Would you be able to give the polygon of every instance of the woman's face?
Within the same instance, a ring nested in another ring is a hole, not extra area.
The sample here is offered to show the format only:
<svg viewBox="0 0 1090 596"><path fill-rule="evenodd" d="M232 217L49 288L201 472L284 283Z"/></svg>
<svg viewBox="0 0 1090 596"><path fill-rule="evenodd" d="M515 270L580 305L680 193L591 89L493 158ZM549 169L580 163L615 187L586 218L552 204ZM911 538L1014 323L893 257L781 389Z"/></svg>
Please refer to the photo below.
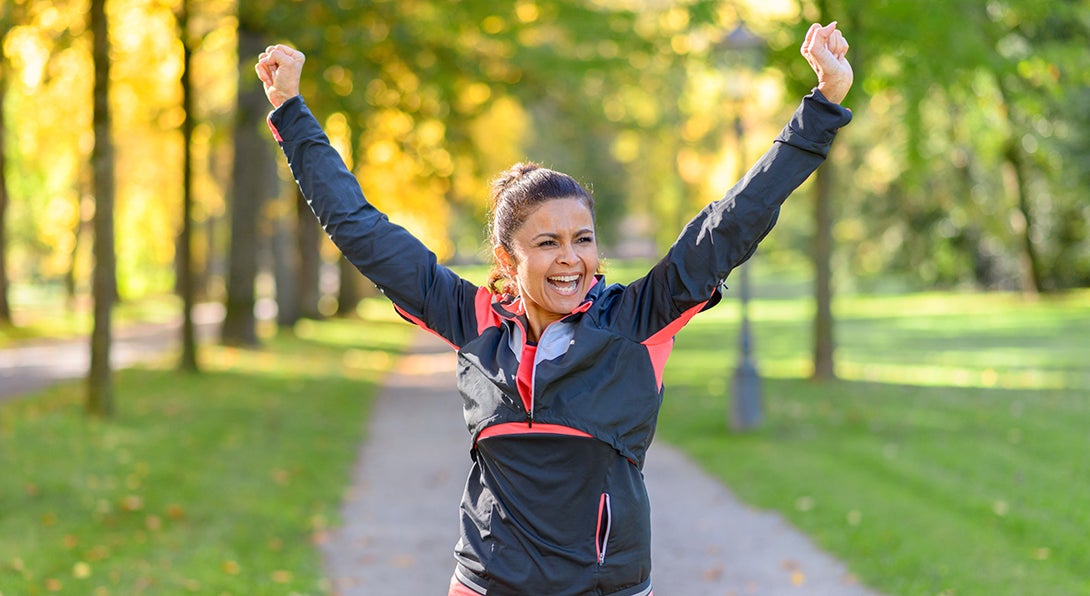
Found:
<svg viewBox="0 0 1090 596"><path fill-rule="evenodd" d="M582 303L591 285L598 266L598 254L592 213L580 198L564 198L546 201L528 216L525 222L511 237L512 255L501 247L496 249L496 257L505 266L514 268L515 276L531 328L532 339L536 340L547 325L567 315Z"/></svg>

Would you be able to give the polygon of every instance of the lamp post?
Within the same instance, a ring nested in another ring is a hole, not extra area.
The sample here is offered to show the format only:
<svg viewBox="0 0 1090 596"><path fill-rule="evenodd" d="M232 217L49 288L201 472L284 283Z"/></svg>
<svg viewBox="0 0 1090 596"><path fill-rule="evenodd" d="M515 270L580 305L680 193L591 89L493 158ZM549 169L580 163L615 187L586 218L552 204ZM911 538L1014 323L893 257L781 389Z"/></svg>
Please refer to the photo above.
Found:
<svg viewBox="0 0 1090 596"><path fill-rule="evenodd" d="M747 266L742 265L737 268L739 275L741 317L739 336L739 357L731 385L733 400L730 425L733 430L742 431L756 427L762 420L761 395L761 379L754 360L752 333L749 316L750 284ZM745 129L742 115L742 107L745 102L748 82L740 80L746 73L758 69L763 59L764 41L741 23L725 37L716 45L720 59L728 69L727 93L734 105L734 129L738 150L738 169L737 180L746 174L745 145Z"/></svg>

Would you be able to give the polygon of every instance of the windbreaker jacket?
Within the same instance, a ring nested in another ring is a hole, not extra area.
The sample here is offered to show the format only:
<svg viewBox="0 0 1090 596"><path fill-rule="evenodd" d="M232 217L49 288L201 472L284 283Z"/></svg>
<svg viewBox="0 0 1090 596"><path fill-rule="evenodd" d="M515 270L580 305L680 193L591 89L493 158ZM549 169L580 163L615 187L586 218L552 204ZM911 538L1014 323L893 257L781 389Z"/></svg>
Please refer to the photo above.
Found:
<svg viewBox="0 0 1090 596"><path fill-rule="evenodd" d="M803 102L765 155L722 199L707 206L687 225L666 255L643 278L624 286L597 277L584 302L570 314L545 329L536 345L527 342L525 310L520 300L495 295L438 264L435 255L408 232L371 206L301 98L292 98L269 115L269 125L287 157L294 176L323 227L347 258L385 293L402 316L446 340L457 352L457 381L472 442L471 467L461 505L461 537L455 548L455 576L470 589L495 596L523 594L632 596L650 593L650 510L641 469L654 432L663 393L663 370L676 333L696 314L719 300L718 286L731 270L748 258L775 223L782 203L823 161L838 128L850 122L850 112L813 91Z"/></svg>

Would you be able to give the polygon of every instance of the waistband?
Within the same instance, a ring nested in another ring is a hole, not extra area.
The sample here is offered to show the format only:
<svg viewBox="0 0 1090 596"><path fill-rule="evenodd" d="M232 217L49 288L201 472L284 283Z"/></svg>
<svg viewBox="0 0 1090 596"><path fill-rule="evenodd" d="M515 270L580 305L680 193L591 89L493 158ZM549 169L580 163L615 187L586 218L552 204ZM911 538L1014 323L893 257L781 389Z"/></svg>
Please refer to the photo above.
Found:
<svg viewBox="0 0 1090 596"><path fill-rule="evenodd" d="M459 563L456 566L454 573L454 578L463 586L473 593L483 595L487 595L486 581L477 574ZM629 587L619 591L610 593L608 596L653 596L653 591L650 577L636 586Z"/></svg>

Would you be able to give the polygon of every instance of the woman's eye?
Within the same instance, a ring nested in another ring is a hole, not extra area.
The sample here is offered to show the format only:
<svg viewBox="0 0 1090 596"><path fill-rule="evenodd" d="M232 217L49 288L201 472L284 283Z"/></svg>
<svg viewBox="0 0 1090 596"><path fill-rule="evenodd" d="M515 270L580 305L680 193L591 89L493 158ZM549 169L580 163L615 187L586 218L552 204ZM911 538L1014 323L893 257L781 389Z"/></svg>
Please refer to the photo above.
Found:
<svg viewBox="0 0 1090 596"><path fill-rule="evenodd" d="M556 245L556 241L552 240L545 240L538 244L539 247L549 247L554 246Z"/></svg>
<svg viewBox="0 0 1090 596"><path fill-rule="evenodd" d="M593 241L593 237L592 237L586 236L588 237L581 237L577 239L578 244L579 243L592 243Z"/></svg>

